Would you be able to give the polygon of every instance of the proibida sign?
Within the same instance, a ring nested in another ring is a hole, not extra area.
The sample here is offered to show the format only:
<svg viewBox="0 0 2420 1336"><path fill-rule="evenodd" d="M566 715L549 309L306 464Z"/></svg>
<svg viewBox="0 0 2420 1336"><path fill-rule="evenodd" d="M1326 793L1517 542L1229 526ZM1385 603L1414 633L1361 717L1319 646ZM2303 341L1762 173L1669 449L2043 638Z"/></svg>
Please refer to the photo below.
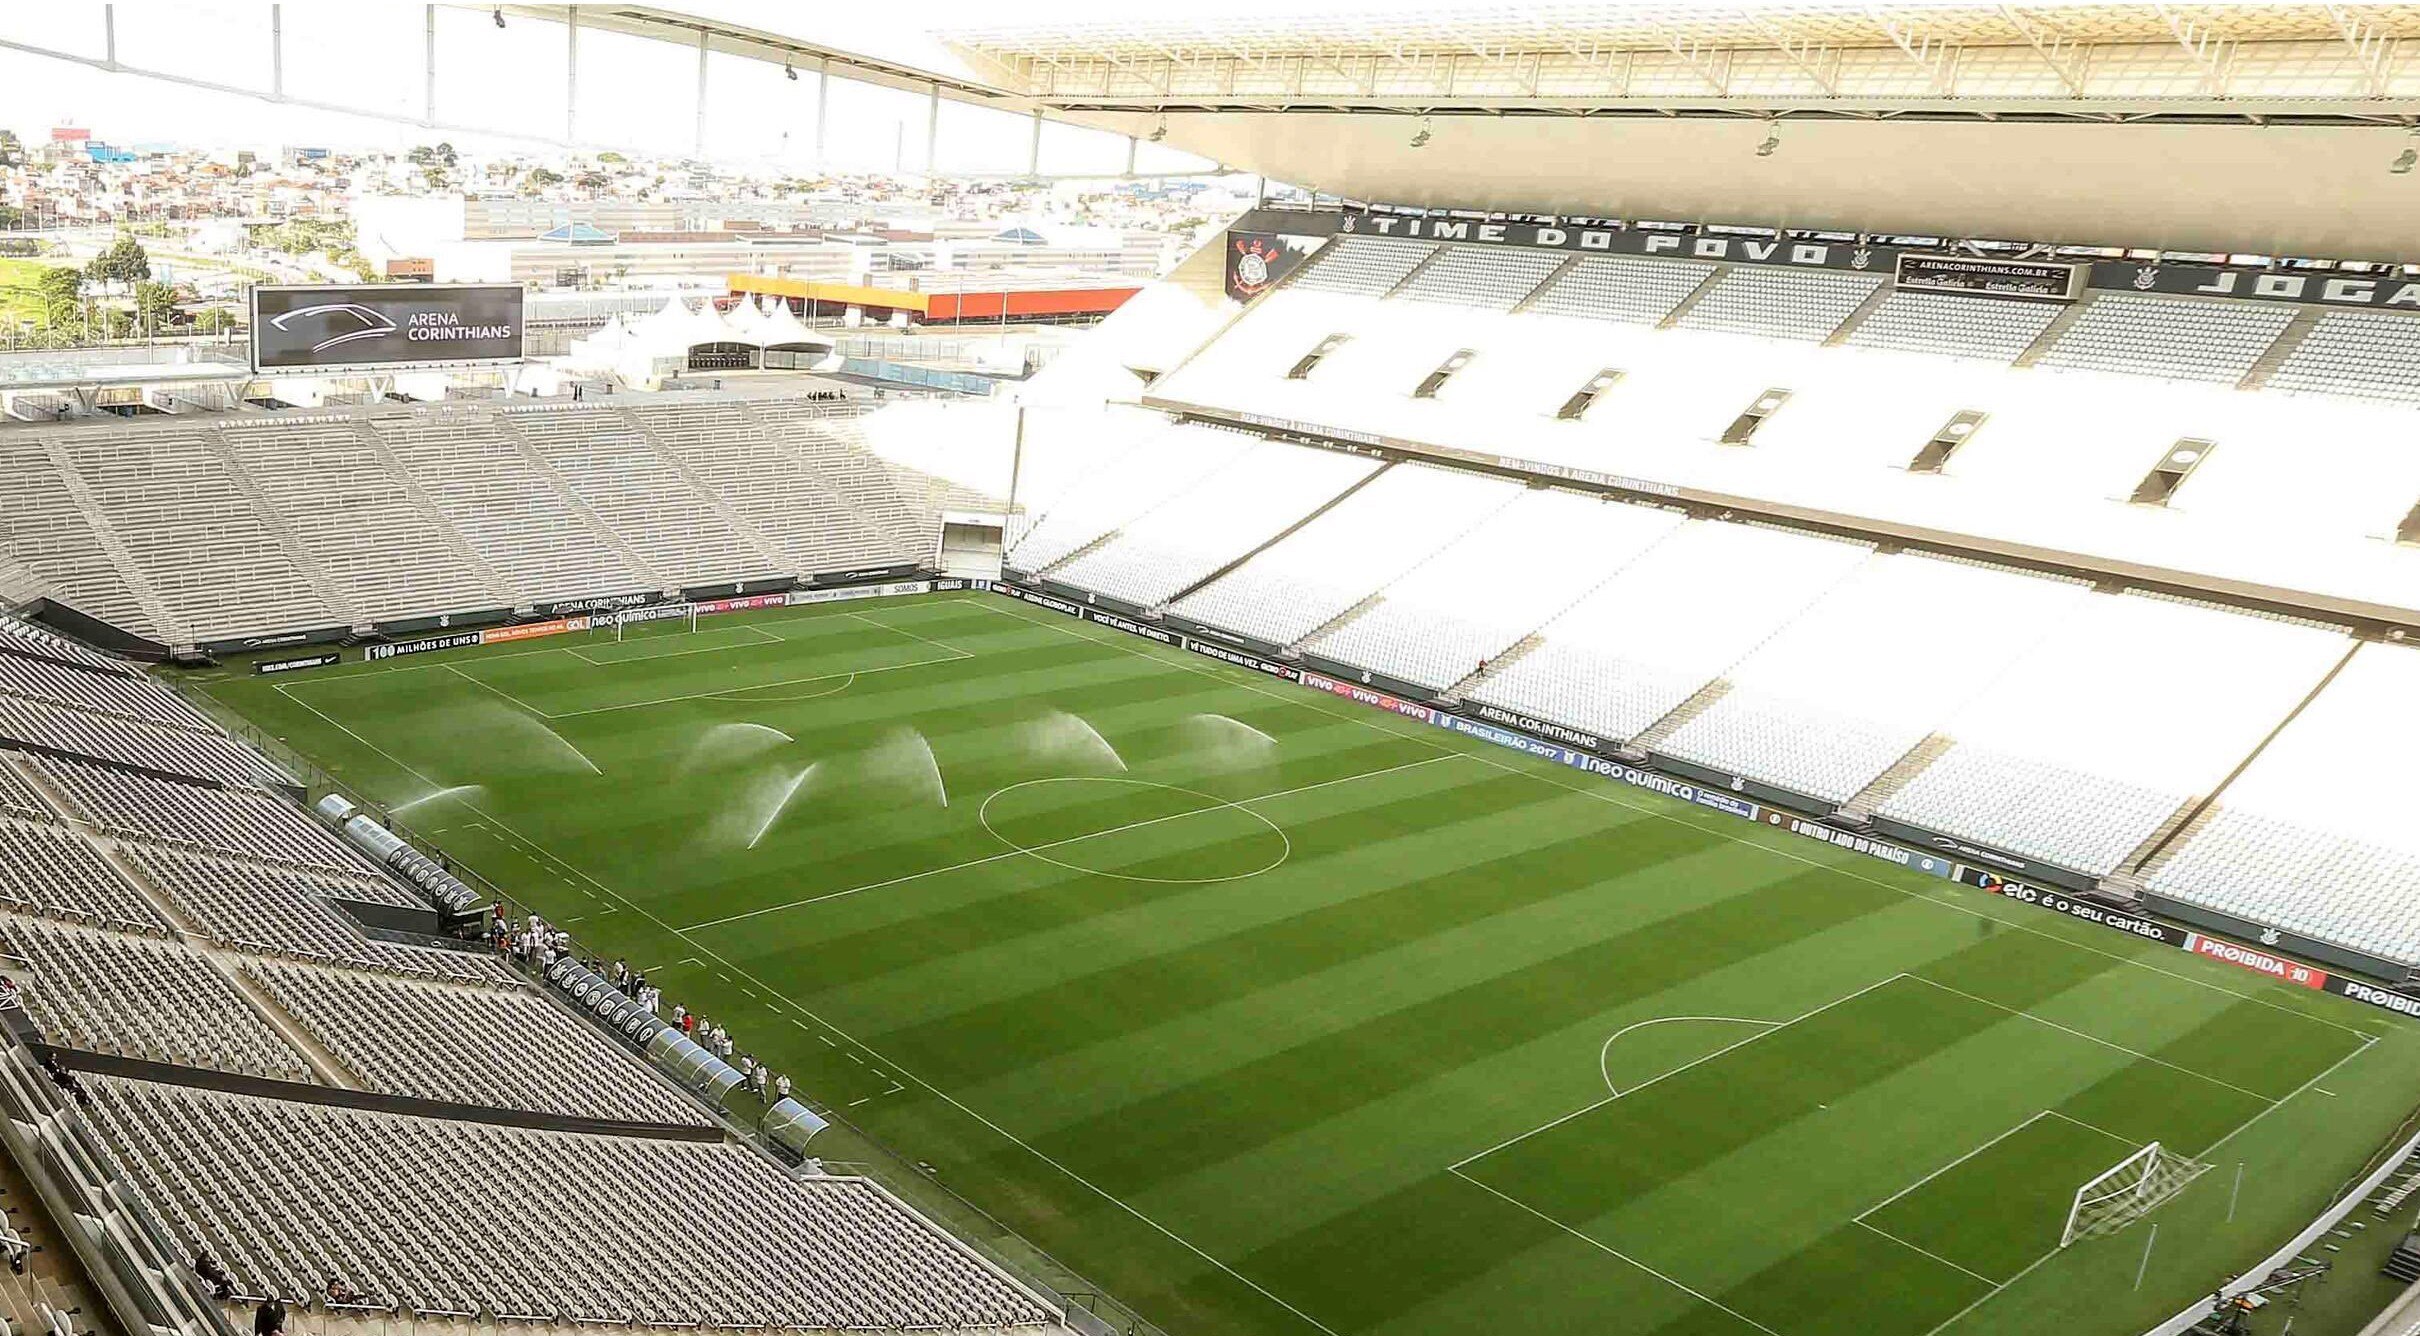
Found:
<svg viewBox="0 0 2420 1336"><path fill-rule="evenodd" d="M265 286L253 288L251 322L253 365L260 371L294 371L511 361L523 357L523 290L517 285L439 285L414 283L329 286Z"/></svg>

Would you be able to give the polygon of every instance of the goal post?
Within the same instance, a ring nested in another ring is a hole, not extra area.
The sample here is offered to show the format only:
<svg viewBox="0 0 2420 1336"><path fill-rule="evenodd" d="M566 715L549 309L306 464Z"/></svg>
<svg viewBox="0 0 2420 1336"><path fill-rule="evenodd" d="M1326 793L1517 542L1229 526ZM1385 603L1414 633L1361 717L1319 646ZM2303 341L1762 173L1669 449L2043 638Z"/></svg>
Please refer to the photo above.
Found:
<svg viewBox="0 0 2420 1336"><path fill-rule="evenodd" d="M610 623L613 640L618 643L624 641L632 627L652 627L646 634L695 633L698 628L699 606L693 602L643 605L615 610L601 615L592 621L592 628L601 629L604 624Z"/></svg>
<svg viewBox="0 0 2420 1336"><path fill-rule="evenodd" d="M2062 1249L2080 1240L2114 1233L2143 1217L2211 1167L2168 1150L2156 1140L2085 1183L2074 1195L2060 1242Z"/></svg>

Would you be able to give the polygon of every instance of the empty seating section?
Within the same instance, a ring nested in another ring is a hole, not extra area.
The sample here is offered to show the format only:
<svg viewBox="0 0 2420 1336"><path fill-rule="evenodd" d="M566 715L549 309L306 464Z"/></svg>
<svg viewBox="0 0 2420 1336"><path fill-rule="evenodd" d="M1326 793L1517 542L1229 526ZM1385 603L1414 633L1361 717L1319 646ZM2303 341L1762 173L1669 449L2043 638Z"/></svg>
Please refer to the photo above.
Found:
<svg viewBox="0 0 2420 1336"><path fill-rule="evenodd" d="M0 693L60 706L175 729L216 733L208 718L165 687L145 678L99 673L9 652L5 645L0 645Z"/></svg>
<svg viewBox="0 0 2420 1336"><path fill-rule="evenodd" d="M325 870L356 880L376 878L370 866L339 839L285 803L261 793L198 787L45 757L29 756L20 758L64 794L88 818L110 834Z"/></svg>
<svg viewBox="0 0 2420 1336"><path fill-rule="evenodd" d="M137 670L124 661L107 656L47 629L7 615L0 615L0 650L67 665L83 667L116 676L129 677L137 675Z"/></svg>
<svg viewBox="0 0 2420 1336"><path fill-rule="evenodd" d="M24 778L11 768L5 756L0 756L0 814L38 820L56 820L55 815Z"/></svg>
<svg viewBox="0 0 2420 1336"><path fill-rule="evenodd" d="M1499 656L1684 522L1679 513L1551 490L1525 492L1454 543L1381 590L1373 604L1304 645L1304 650L1442 691L1473 673L1482 660Z"/></svg>
<svg viewBox="0 0 2420 1336"><path fill-rule="evenodd" d="M223 639L274 630L340 625L346 620L323 602L274 535L272 517L261 516L212 448L204 427L157 432L63 435L64 451L136 567L149 577L154 591L197 640Z"/></svg>
<svg viewBox="0 0 2420 1336"><path fill-rule="evenodd" d="M252 783L272 778L258 758L221 736L180 728L170 728L53 705L24 697L0 694L0 739L159 772L230 783Z"/></svg>
<svg viewBox="0 0 2420 1336"><path fill-rule="evenodd" d="M491 417L475 410L443 410L368 420L421 489L433 498L455 529L486 564L501 573L520 596L535 601L642 589L647 583L566 506L547 479L504 440Z"/></svg>
<svg viewBox="0 0 2420 1336"><path fill-rule="evenodd" d="M307 1082L313 1079L306 1064L201 952L180 944L60 926L0 915L0 943L27 965L9 969L21 981L26 1009L48 1043L70 1048L285 1081Z"/></svg>
<svg viewBox="0 0 2420 1336"><path fill-rule="evenodd" d="M1937 728L1956 707L1989 683L2011 655L2076 609L2088 595L2087 585L1910 554L1874 557L1724 675L1724 693L1657 743L1656 751L1838 805L1864 789ZM1910 614L1929 609L1955 609L1954 619L1935 629L1914 624ZM1980 655L1966 627L1991 627L1991 653Z"/></svg>
<svg viewBox="0 0 2420 1336"><path fill-rule="evenodd" d="M1774 337L1820 341L1832 334L1885 280L1880 276L1819 270L1789 270L1743 265L1732 268L1678 323L1681 328L1726 331Z"/></svg>
<svg viewBox="0 0 2420 1336"><path fill-rule="evenodd" d="M2154 297L2131 293L2098 293L2039 361L2040 366L2117 371L2228 384L2239 382L2293 318L2296 308L2281 303L2272 305Z"/></svg>
<svg viewBox="0 0 2420 1336"><path fill-rule="evenodd" d="M1054 569L1051 577L1152 608L1268 541L1383 466L1379 459L1266 441L1200 482L1120 528L1116 536Z"/></svg>
<svg viewBox="0 0 2420 1336"><path fill-rule="evenodd" d="M1474 247L1452 247L1406 282L1395 295L1400 298L1509 311L1559 267L1565 258L1558 252Z"/></svg>
<svg viewBox="0 0 2420 1336"><path fill-rule="evenodd" d="M2042 334L2064 308L2053 302L2012 300L1916 291L1897 291L1885 299L1844 340L1852 346L1976 358L2012 364Z"/></svg>
<svg viewBox="0 0 2420 1336"><path fill-rule="evenodd" d="M1160 503L1194 485L1259 443L1259 438L1237 431L1189 425L1161 426L1091 471L1085 479L1072 484L1038 515L1006 555L1009 566L1030 572L1043 570L1107 536Z"/></svg>
<svg viewBox="0 0 2420 1336"><path fill-rule="evenodd" d="M228 423L220 431L232 456L290 528L303 551L360 616L373 621L495 605L498 599L483 577L442 538L435 517L425 514L350 418L268 423Z"/></svg>
<svg viewBox="0 0 2420 1336"><path fill-rule="evenodd" d="M840 497L832 482L799 462L738 406L708 406L685 408L636 408L627 410L670 454L724 498L796 573L822 573L883 566L914 560L915 556Z"/></svg>
<svg viewBox="0 0 2420 1336"><path fill-rule="evenodd" d="M1522 493L1521 483L1406 462L1392 468L1321 516L1173 606L1171 612L1285 646L1350 609L1377 589L1484 520Z"/></svg>
<svg viewBox="0 0 2420 1336"><path fill-rule="evenodd" d="M112 1156L143 1184L185 1249L211 1248L246 1293L316 1294L334 1276L379 1300L420 1310L548 1320L822 1330L1041 1326L1057 1320L1054 1312L874 1187L858 1179L792 1179L739 1146L517 1129L305 1105L88 1076L94 1121Z"/></svg>
<svg viewBox="0 0 2420 1336"><path fill-rule="evenodd" d="M507 410L502 417L554 474L647 564L648 569L666 586L698 585L712 579L728 579L775 574L769 557L755 557L726 521L675 469L666 464L617 409Z"/></svg>
<svg viewBox="0 0 2420 1336"><path fill-rule="evenodd" d="M1586 256L1553 281L1527 308L1530 313L1591 318L1645 325L1656 325L1716 270L1714 265L1696 261L1661 260L1624 256Z"/></svg>
<svg viewBox="0 0 2420 1336"><path fill-rule="evenodd" d="M247 962L246 971L366 1088L387 1093L564 1115L659 1124L708 1125L703 1114L689 1099L663 1086L611 1042L536 994L520 989L471 988L371 977L301 965Z"/></svg>
<svg viewBox="0 0 2420 1336"><path fill-rule="evenodd" d="M61 826L28 824L0 818L0 903L18 911L130 932L164 936L170 927L133 886L77 834Z"/></svg>
<svg viewBox="0 0 2420 1336"><path fill-rule="evenodd" d="M1296 289L1375 297L1387 294L1436 250L1435 244L1369 237L1336 237L1288 286Z"/></svg>
<svg viewBox="0 0 2420 1336"><path fill-rule="evenodd" d="M9 479L8 503L0 508L0 548L45 578L67 604L79 612L135 633L163 637L178 629L160 625L133 588L94 528L94 517L81 506L41 440L16 431L0 441L0 475Z"/></svg>
<svg viewBox="0 0 2420 1336"><path fill-rule="evenodd" d="M2110 874L2194 796L2207 793L2312 690L2351 644L2340 630L2146 595L2098 596L2024 652L2014 656L1992 685L1948 718L1939 730L1955 743L1876 808L1877 814L2094 876Z"/></svg>
<svg viewBox="0 0 2420 1336"><path fill-rule="evenodd" d="M2214 812L2186 832L2171 852L2154 861L2144 881L2155 893L2407 964L2420 962L2420 831L2411 818L2420 793L2410 758L2420 746L2420 650L2372 642L2361 647L2331 683L2219 794Z"/></svg>
<svg viewBox="0 0 2420 1336"><path fill-rule="evenodd" d="M1541 643L1479 680L1470 693L1475 699L1591 732L1607 741L1629 740L1683 703L1865 559L1871 546L1744 524L1692 521L1681 526L1540 630Z"/></svg>
<svg viewBox="0 0 2420 1336"><path fill-rule="evenodd" d="M332 904L336 898L391 904L405 894L390 884L331 881L288 870L239 863L128 842L119 851L209 939L229 948L258 954L295 957L377 971L496 983L512 977L488 952L412 946L369 939L354 921Z"/></svg>
<svg viewBox="0 0 2420 1336"><path fill-rule="evenodd" d="M2325 312L2265 382L2268 388L2401 401L2420 400L2420 317L2341 311Z"/></svg>
<svg viewBox="0 0 2420 1336"><path fill-rule="evenodd" d="M903 561L930 561L937 549L939 516L910 504L890 466L868 448L858 408L797 399L750 400L749 411L790 454L826 481L862 518L895 543Z"/></svg>

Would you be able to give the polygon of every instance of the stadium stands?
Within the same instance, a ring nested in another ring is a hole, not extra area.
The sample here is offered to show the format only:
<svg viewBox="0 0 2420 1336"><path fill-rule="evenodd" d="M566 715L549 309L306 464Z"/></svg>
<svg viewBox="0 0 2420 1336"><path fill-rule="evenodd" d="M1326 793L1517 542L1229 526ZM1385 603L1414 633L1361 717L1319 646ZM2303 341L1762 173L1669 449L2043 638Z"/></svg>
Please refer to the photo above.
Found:
<svg viewBox="0 0 2420 1336"><path fill-rule="evenodd" d="M2232 384L2239 382L2294 317L2292 307L2165 298L2128 293L2097 294L2070 328L2040 359L2041 366L2117 371Z"/></svg>
<svg viewBox="0 0 2420 1336"><path fill-rule="evenodd" d="M129 882L82 840L63 827L0 820L0 902L13 910L130 932L163 935L169 931L167 922Z"/></svg>
<svg viewBox="0 0 2420 1336"><path fill-rule="evenodd" d="M1667 261L1624 256L1589 256L1579 259L1533 299L1528 308L1533 313L1615 321L1645 325L1657 324L1716 270L1714 265L1692 261Z"/></svg>
<svg viewBox="0 0 2420 1336"><path fill-rule="evenodd" d="M2323 314L2267 381L2268 388L2408 402L2420 399L2420 318L2334 310Z"/></svg>
<svg viewBox="0 0 2420 1336"><path fill-rule="evenodd" d="M1946 720L1940 730L1955 744L1874 809L1878 814L2096 876L2108 874L2175 816L2190 797L2207 793L2311 692L2350 645L2342 630L2171 599L2129 594L2097 599L2012 659L1995 683Z"/></svg>
<svg viewBox="0 0 2420 1336"><path fill-rule="evenodd" d="M1153 608L1265 543L1385 466L1382 460L1272 442L1257 445L1197 484L1123 525L1115 535L1052 569L1052 577Z"/></svg>
<svg viewBox="0 0 2420 1336"><path fill-rule="evenodd" d="M1780 338L1822 340L1838 328L1886 280L1880 276L1816 270L1791 270L1742 265L1733 268L1679 320L1679 328L1718 330Z"/></svg>
<svg viewBox="0 0 2420 1336"><path fill-rule="evenodd" d="M595 1032L538 995L523 989L471 988L366 976L348 971L255 960L243 968L367 1089L426 1098L631 1122L707 1126L707 1121L694 1103L664 1087Z"/></svg>
<svg viewBox="0 0 2420 1336"><path fill-rule="evenodd" d="M1172 612L1280 645L1289 645L1344 613L1385 584L1485 520L1522 493L1520 483L1416 464L1403 464L1390 469L1323 514L1170 608Z"/></svg>
<svg viewBox="0 0 2420 1336"><path fill-rule="evenodd" d="M1304 645L1304 649L1443 692L1468 677L1482 660L1499 656L1682 523L1681 514L1547 489L1522 494L1450 546L1382 589L1368 608Z"/></svg>
<svg viewBox="0 0 2420 1336"><path fill-rule="evenodd" d="M292 806L259 793L198 787L47 757L27 757L25 762L77 807L80 814L113 835L316 869L357 880L375 877L368 864L335 836L301 816Z"/></svg>
<svg viewBox="0 0 2420 1336"><path fill-rule="evenodd" d="M2055 304L1900 290L1890 295L1853 329L1844 341L1852 346L1983 359L2013 364L2047 329L2062 309Z"/></svg>
<svg viewBox="0 0 2420 1336"><path fill-rule="evenodd" d="M1304 270L1292 285L1295 289L1377 297L1395 288L1438 249L1433 244L1364 237L1346 237L1335 240L1319 258L1319 262Z"/></svg>
<svg viewBox="0 0 2420 1336"><path fill-rule="evenodd" d="M2411 707L2420 688L2420 650L2375 643L2363 645L2336 676L2223 791L2206 819L2189 826L2166 854L2151 861L2144 881L2159 895L2399 962L2420 964L2420 832L2410 818L2414 793L2409 760L2420 741L2420 714Z"/></svg>
<svg viewBox="0 0 2420 1336"><path fill-rule="evenodd" d="M789 1179L768 1162L732 1145L537 1131L306 1105L90 1076L92 1116L113 1155L163 1208L184 1249L214 1248L244 1294L318 1294L330 1277L423 1314L492 1314L505 1319L816 1330L1046 1326L1053 1311L862 1179Z"/></svg>
<svg viewBox="0 0 2420 1336"><path fill-rule="evenodd" d="M129 719L56 706L27 697L0 695L0 742L87 757L137 769L219 783L250 784L274 778L261 761L220 736L178 728L166 728Z"/></svg>
<svg viewBox="0 0 2420 1336"><path fill-rule="evenodd" d="M169 691L148 680L62 666L50 660L13 653L0 644L0 693L128 721L207 733L214 731L206 716Z"/></svg>
<svg viewBox="0 0 2420 1336"><path fill-rule="evenodd" d="M1200 481L1259 443L1257 438L1238 431L1179 425L1148 434L1102 465L1088 479L1069 487L1056 503L1040 513L1006 554L1009 566L1028 571L1044 570L1114 533L1121 526Z"/></svg>
<svg viewBox="0 0 2420 1336"><path fill-rule="evenodd" d="M1498 663L1468 692L1472 699L1579 728L1611 741L1628 741L1670 713L1784 624L1871 553L1871 546L1757 526L1694 521L1684 524L1538 631L1538 645Z"/></svg>
<svg viewBox="0 0 2420 1336"><path fill-rule="evenodd" d="M932 479L905 475L873 457L849 407L817 400L732 396L662 400L641 411L588 403L529 407L470 403L186 421L167 426L98 424L11 430L0 456L18 493L0 520L0 545L79 611L175 649L271 635L736 580L931 563L938 544Z"/></svg>
<svg viewBox="0 0 2420 1336"><path fill-rule="evenodd" d="M1917 555L1876 556L1807 608L1802 615L1724 674L1720 696L1657 743L1656 751L1838 805L1864 789L1937 728L1966 698L1987 687L2008 657L2074 612L2088 594L2084 583L2016 573ZM1993 653L1978 658L1974 640L1952 628L1902 637L1875 633L1908 617L1911 609L1956 608L1963 624L1993 628Z"/></svg>
<svg viewBox="0 0 2420 1336"><path fill-rule="evenodd" d="M26 1007L48 1043L171 1064L295 1082L312 1081L308 1066L201 952L183 945L0 915L0 944L28 966L19 975Z"/></svg>

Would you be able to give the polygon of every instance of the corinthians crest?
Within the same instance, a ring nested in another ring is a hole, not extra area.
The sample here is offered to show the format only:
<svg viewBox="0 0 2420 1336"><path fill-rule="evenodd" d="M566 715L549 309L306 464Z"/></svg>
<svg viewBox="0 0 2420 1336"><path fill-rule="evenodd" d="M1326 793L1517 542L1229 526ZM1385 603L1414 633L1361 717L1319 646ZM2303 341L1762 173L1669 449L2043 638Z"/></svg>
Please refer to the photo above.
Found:
<svg viewBox="0 0 2420 1336"><path fill-rule="evenodd" d="M1231 269L1235 294L1241 297L1253 297L1270 285L1274 275L1274 265L1282 249L1261 236L1236 239Z"/></svg>
<svg viewBox="0 0 2420 1336"><path fill-rule="evenodd" d="M2138 290L2150 291L2158 281L2159 269L2157 265L2142 265L2137 271L2132 280L2132 286Z"/></svg>

